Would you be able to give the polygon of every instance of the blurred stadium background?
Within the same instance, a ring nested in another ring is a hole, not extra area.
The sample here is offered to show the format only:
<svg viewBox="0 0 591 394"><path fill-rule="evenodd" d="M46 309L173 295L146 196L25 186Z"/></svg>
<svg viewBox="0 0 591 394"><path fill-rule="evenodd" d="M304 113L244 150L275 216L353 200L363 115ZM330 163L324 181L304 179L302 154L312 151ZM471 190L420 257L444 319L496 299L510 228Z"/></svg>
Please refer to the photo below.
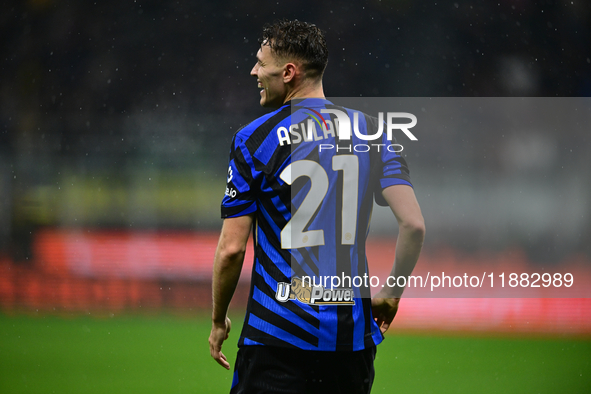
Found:
<svg viewBox="0 0 591 394"><path fill-rule="evenodd" d="M224 193L229 143L234 132L242 125L266 112L258 106L257 84L250 75L261 25L280 17L316 22L326 33L331 53L324 86L330 97L587 97L591 95L591 7L587 1L467 1L267 2L111 1L7 0L1 5L0 23L0 392L38 392L167 391L226 392L230 378L209 359L207 345L211 265L219 227L219 204ZM420 148L408 147L407 156L428 227L425 251L417 269L437 271L479 266L517 272L572 269L576 279L589 280L591 265L591 145L589 141L590 105L586 98L578 124L513 130L512 138L499 139L493 132L461 130L420 136ZM422 392L473 392L479 378L489 383L490 392L554 392L561 386L568 392L590 392L591 304L588 298L488 298L414 299L403 302L391 344L377 356L404 373L399 387ZM379 215L371 234L370 267L381 273L392 259L396 226ZM237 331L248 288L249 254L233 306ZM108 368L125 353L150 362L132 373ZM51 366L63 358L68 369L52 375ZM164 362L185 370L160 369ZM523 338L533 335L551 339L528 341ZM80 359L87 369L71 368ZM385 378L376 388L389 390Z"/></svg>

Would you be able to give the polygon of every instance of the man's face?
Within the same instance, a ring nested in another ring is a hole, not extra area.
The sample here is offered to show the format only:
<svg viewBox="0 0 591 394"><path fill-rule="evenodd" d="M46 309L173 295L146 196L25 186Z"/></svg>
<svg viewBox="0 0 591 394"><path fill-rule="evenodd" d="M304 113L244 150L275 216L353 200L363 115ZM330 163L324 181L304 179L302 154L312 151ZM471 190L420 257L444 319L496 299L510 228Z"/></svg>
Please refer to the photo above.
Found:
<svg viewBox="0 0 591 394"><path fill-rule="evenodd" d="M260 105L264 107L272 107L277 108L284 104L284 100L287 92L283 77L283 73L284 69L276 57L274 57L268 44L263 43L257 53L257 62L252 69L250 75L257 77L258 87L262 89L260 92L261 97L260 101Z"/></svg>

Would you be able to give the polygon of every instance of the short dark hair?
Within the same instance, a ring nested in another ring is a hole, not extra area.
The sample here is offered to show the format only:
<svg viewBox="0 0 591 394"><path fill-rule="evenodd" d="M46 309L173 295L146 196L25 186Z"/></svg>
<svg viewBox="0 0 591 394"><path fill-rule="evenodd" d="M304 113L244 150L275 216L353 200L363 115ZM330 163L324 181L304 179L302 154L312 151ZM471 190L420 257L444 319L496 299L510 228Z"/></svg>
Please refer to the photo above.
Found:
<svg viewBox="0 0 591 394"><path fill-rule="evenodd" d="M294 58L301 61L305 71L311 78L318 78L322 76L326 67L328 60L328 51L325 38L322 32L316 25L309 23L296 20L281 20L264 26L262 37L259 41L262 45L269 45L272 53L279 57L290 58Z"/></svg>

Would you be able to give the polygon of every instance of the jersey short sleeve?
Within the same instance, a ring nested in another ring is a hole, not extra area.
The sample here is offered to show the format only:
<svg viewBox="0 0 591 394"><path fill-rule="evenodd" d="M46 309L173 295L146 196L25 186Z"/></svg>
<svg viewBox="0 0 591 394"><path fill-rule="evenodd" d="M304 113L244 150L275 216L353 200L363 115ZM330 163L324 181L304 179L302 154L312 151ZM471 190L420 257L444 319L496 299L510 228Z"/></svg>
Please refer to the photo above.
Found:
<svg viewBox="0 0 591 394"><path fill-rule="evenodd" d="M226 218L242 216L255 212L257 209L257 179L260 175L254 167L252 158L240 134L236 134L233 139L231 147L225 194L221 206L221 217Z"/></svg>
<svg viewBox="0 0 591 394"><path fill-rule="evenodd" d="M378 167L373 170L377 172L378 182L374 191L375 195L375 200L378 205L387 206L385 199L382 196L381 192L388 187L396 185L407 185L412 187L410 176L410 171L406 161L398 152L401 146L396 144L396 140L389 141L385 132L381 142L382 146L379 152L379 160L374 164ZM376 123L375 126L377 126L377 121L373 117L372 121Z"/></svg>

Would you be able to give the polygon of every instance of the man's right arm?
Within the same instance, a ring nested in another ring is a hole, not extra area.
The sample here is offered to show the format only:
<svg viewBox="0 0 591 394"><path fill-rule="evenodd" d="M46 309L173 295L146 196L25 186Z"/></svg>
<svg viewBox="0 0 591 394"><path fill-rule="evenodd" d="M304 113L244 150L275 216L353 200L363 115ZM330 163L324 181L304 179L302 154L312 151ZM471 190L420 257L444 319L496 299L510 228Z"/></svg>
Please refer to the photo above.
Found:
<svg viewBox="0 0 591 394"><path fill-rule="evenodd" d="M425 234L425 224L420 208L412 187L405 185L397 185L388 187L381 192L395 216L399 226L399 233L396 246L395 259L390 276L395 277L403 276L408 279L415 266L421 251ZM385 286L376 295L372 300L372 313L383 333L387 330L397 311L400 298L404 289Z"/></svg>
<svg viewBox="0 0 591 394"><path fill-rule="evenodd" d="M212 287L213 308L212 313L212 328L209 340L211 356L226 369L230 368L227 358L221 351L223 342L227 339L231 328L231 323L227 315L228 308L239 279L244 259L248 239L255 215L246 215L238 217L225 219L223 225L214 260Z"/></svg>

